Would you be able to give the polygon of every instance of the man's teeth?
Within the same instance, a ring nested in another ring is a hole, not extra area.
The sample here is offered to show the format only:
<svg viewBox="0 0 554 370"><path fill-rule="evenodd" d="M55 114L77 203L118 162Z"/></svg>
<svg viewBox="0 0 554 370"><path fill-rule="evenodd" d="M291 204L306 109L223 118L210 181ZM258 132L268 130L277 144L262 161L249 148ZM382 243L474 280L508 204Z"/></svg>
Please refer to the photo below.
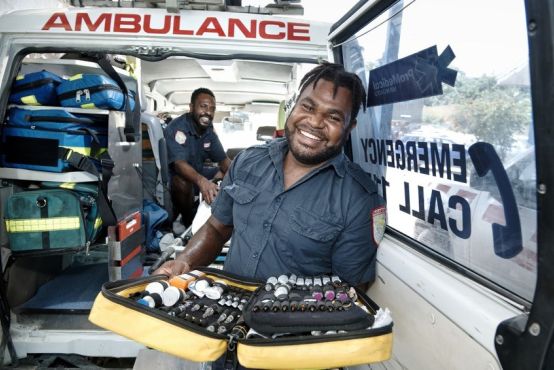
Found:
<svg viewBox="0 0 554 370"><path fill-rule="evenodd" d="M321 141L321 139L320 138L313 135L305 131L301 130L299 130L302 135L307 137L313 140Z"/></svg>

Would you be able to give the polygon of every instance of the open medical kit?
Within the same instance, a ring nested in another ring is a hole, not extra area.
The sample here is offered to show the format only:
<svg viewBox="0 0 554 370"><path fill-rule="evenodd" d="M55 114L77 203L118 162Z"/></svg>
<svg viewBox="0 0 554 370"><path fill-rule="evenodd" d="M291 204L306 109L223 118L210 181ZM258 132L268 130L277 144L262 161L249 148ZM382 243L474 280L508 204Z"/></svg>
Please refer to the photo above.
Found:
<svg viewBox="0 0 554 370"><path fill-rule="evenodd" d="M392 321L388 310L382 310L361 291L333 276L301 277L290 275L269 278L265 283L239 277L216 269L203 268L169 279L164 275L155 275L132 280L125 280L106 283L97 297L88 319L99 326L134 340L154 349L193 361L214 361L224 355L226 363L234 366L238 363L248 368L267 369L297 369L342 367L384 361L390 357L392 348Z"/></svg>

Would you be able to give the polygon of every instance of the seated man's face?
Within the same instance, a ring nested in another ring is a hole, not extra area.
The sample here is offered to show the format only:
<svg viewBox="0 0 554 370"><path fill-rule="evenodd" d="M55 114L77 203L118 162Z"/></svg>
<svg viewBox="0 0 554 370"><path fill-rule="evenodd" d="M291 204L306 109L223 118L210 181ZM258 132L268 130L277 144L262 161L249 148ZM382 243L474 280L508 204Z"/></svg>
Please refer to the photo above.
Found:
<svg viewBox="0 0 554 370"><path fill-rule="evenodd" d="M194 119L196 123L202 127L207 127L212 125L213 120L215 112L216 104L215 100L212 96L208 94L203 93L198 95L194 103L190 105L191 112Z"/></svg>

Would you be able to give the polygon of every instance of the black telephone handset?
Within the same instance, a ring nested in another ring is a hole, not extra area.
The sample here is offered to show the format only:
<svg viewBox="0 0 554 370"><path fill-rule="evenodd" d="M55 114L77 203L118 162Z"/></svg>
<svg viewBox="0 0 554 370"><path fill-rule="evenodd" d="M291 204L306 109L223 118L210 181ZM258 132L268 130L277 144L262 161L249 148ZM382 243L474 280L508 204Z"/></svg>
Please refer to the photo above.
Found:
<svg viewBox="0 0 554 370"><path fill-rule="evenodd" d="M481 177L485 176L489 171L491 172L499 191L501 197L506 225L504 226L494 223L492 224L494 253L498 256L504 258L512 258L522 251L522 237L520 220L516 200L507 174L499 157L494 148L490 143L478 142L469 147L468 152L474 165L477 174Z"/></svg>

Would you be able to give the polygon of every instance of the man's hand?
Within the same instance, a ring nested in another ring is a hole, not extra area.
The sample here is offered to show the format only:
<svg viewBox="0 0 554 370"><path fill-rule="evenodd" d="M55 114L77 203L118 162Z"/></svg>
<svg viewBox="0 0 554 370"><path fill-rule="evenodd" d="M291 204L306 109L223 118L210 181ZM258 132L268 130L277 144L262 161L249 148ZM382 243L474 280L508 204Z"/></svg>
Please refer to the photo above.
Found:
<svg viewBox="0 0 554 370"><path fill-rule="evenodd" d="M170 278L174 276L183 274L188 272L192 270L191 266L186 262L177 258L176 260L167 261L155 271L151 275L163 274L168 275Z"/></svg>
<svg viewBox="0 0 554 370"><path fill-rule="evenodd" d="M208 204L211 204L217 195L219 190L219 189L218 185L209 180L205 178L204 178L199 182L198 186L200 191L202 195L203 200Z"/></svg>

